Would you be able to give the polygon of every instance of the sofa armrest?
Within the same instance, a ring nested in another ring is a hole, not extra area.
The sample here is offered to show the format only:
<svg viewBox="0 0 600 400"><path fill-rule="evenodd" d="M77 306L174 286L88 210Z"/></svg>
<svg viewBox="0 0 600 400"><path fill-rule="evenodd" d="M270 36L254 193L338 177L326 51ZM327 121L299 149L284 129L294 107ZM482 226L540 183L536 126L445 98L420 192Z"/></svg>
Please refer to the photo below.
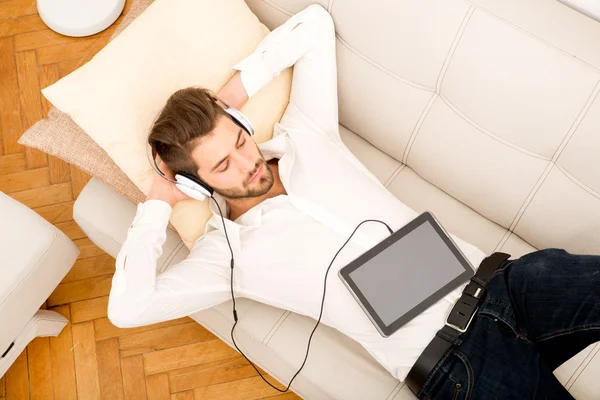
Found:
<svg viewBox="0 0 600 400"><path fill-rule="evenodd" d="M79 254L79 250L67 236L32 210L1 192L0 194L0 355L7 349L72 267Z"/></svg>

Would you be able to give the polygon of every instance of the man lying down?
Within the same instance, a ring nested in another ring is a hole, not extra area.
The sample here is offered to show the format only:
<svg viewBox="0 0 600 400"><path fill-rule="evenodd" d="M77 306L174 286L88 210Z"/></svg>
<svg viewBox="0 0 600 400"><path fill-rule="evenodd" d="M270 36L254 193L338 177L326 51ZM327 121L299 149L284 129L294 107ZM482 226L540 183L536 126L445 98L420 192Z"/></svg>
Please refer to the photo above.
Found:
<svg viewBox="0 0 600 400"><path fill-rule="evenodd" d="M151 130L148 142L163 162L158 168L169 178L186 176L209 192L212 212L205 234L195 243L187 259L157 275L156 262L160 255L173 205L188 198L173 182L157 175L144 203L140 205L119 255L110 295L108 317L118 327L132 327L183 317L231 299L232 254L236 262L233 290L237 295L318 319L321 305L324 275L333 256L361 220L382 219L396 231L418 215L394 196L353 156L341 141L338 129L337 79L334 26L329 14L321 7L313 4L287 21L262 40L256 51L235 66L236 73L216 95L203 88L187 88L172 94ZM445 318L463 289L456 290L386 338L381 336L340 279L328 279L322 321L360 343L390 374L403 381L411 379L413 366L432 341L447 341L447 350L435 354L424 372L408 384L419 398L451 399L572 399L551 372L589 344L600 340L600 256L573 255L558 249L534 252L517 260L504 260L488 281L485 297L466 332L460 333L444 325ZM257 145L249 135L249 129L224 110L238 109L285 68L295 65L290 102L270 141ZM353 240L346 245L331 268L330 276L390 234L381 224L363 224ZM455 242L475 267L487 256L473 246L455 237Z"/></svg>

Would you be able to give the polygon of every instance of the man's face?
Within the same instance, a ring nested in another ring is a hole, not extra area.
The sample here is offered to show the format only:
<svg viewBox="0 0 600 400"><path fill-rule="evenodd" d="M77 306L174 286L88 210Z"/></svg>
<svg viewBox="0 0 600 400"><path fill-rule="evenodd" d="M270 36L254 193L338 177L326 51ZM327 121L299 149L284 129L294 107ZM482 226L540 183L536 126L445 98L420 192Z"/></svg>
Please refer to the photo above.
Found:
<svg viewBox="0 0 600 400"><path fill-rule="evenodd" d="M261 196L267 193L273 185L274 181L273 173L256 144L247 133L227 117L220 117L213 131L202 139L192 152L192 157L198 166L198 174L202 180L213 188L218 194L231 199L235 199Z"/></svg>

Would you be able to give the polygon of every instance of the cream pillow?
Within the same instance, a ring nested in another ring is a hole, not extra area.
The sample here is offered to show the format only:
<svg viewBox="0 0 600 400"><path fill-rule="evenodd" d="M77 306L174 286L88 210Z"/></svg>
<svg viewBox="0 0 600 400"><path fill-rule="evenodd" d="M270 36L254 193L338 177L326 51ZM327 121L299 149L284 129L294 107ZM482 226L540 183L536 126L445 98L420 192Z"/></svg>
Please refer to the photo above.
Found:
<svg viewBox="0 0 600 400"><path fill-rule="evenodd" d="M179 89L196 85L202 86L217 92L232 75L231 67L252 52L269 31L250 10L243 0L157 0L88 63L43 91L44 96L56 107L71 117L114 161L143 193L147 193L155 174L146 157L146 138L152 122L170 95ZM273 124L280 119L288 103L292 77L291 70L287 70L255 96L251 98L242 110L252 121L256 133L255 140L260 143L272 138ZM175 206L171 221L187 246L191 247L198 237L203 234L206 222L210 218L209 201L188 200Z"/></svg>

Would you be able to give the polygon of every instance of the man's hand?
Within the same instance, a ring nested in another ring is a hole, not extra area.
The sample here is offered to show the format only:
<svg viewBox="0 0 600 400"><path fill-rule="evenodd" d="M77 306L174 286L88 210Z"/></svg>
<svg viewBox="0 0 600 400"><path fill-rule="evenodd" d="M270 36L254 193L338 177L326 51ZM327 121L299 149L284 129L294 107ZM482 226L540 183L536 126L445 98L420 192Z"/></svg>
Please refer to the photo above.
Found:
<svg viewBox="0 0 600 400"><path fill-rule="evenodd" d="M146 200L161 200L166 202L173 208L177 202L189 199L191 198L179 190L175 184L165 179L157 174L154 179L152 186L146 197ZM174 180L174 175L167 165L161 162L159 169L170 179Z"/></svg>

